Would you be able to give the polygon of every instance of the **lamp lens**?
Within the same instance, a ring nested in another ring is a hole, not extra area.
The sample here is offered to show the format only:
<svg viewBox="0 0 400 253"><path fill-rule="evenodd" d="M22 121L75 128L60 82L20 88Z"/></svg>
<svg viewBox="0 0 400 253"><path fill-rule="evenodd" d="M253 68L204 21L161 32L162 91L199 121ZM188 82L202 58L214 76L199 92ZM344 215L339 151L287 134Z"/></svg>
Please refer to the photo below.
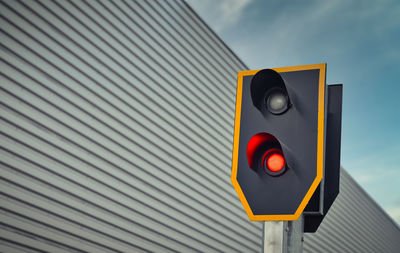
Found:
<svg viewBox="0 0 400 253"><path fill-rule="evenodd" d="M267 162L266 160L267 167L270 171L275 172L277 172L283 169L285 164L285 160L283 156L280 154L275 153L268 157Z"/></svg>
<svg viewBox="0 0 400 253"><path fill-rule="evenodd" d="M268 98L267 99L267 106L269 111L274 114L280 114L284 112L288 109L288 98L286 94L279 90L276 90L269 94Z"/></svg>

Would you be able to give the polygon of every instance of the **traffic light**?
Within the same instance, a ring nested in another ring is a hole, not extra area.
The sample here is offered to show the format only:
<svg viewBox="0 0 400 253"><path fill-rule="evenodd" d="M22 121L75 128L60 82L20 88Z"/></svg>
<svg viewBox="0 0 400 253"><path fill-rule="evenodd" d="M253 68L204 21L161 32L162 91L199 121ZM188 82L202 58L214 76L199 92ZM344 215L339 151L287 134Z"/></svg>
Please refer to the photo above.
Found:
<svg viewBox="0 0 400 253"><path fill-rule="evenodd" d="M326 64L308 65L258 70L240 71L238 75L235 122L233 149L231 181L248 215L251 220L297 220L303 212L311 198L319 198L324 186L320 186L324 173L326 117Z"/></svg>

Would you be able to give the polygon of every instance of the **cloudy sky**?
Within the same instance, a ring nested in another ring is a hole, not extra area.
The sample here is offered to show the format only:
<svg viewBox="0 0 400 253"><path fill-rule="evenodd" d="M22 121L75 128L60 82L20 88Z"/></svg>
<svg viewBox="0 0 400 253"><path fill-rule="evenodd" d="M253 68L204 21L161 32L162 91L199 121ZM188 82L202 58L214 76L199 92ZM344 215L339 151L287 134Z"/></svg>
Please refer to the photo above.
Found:
<svg viewBox="0 0 400 253"><path fill-rule="evenodd" d="M344 83L342 135L342 165L369 194L400 224L400 77L400 0L316 0L312 1L252 0L187 0L190 5L243 61L251 69L298 65L326 62L328 65L327 84Z"/></svg>

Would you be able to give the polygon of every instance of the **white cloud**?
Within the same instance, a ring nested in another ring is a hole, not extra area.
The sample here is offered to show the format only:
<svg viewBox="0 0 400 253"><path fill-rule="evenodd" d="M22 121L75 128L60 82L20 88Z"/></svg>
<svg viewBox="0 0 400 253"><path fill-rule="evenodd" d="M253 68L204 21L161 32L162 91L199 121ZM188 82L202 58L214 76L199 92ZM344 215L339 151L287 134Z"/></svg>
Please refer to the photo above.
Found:
<svg viewBox="0 0 400 253"><path fill-rule="evenodd" d="M364 154L353 158L342 165L350 174L373 199L400 225L400 208L399 204L400 196L400 191L398 190L400 186L400 168L398 164L400 163L400 158L398 154L400 153L400 145L389 145L384 148L372 150L369 154Z"/></svg>
<svg viewBox="0 0 400 253"><path fill-rule="evenodd" d="M342 164L349 170L358 171L363 174L374 171L382 172L391 174L396 172L400 173L400 168L398 165L400 162L399 151L400 153L400 143L385 146L378 149L373 149L368 153L363 153L358 156L354 156L345 163L347 164ZM359 146L355 145L354 146L350 146L350 148L356 148Z"/></svg>
<svg viewBox="0 0 400 253"><path fill-rule="evenodd" d="M258 31L240 37L230 36L235 39L229 43L242 59L247 64L252 68L259 68L265 66L279 66L321 62L332 62L336 62L348 69L355 62L364 60L366 47L372 47L380 52L375 54L375 61L368 61L364 63L364 69L367 64L371 65L370 68L374 69L378 63L383 64L388 61L392 63L398 62L399 48L390 46L386 40L388 34L395 34L399 24L397 17L400 12L399 7L387 8L393 5L393 0L387 1L380 5L371 0L360 3L353 0L348 1L340 0L330 1L312 1L307 4L288 4L283 1L279 5L272 1L266 2L256 10L243 14L241 22L246 23L251 21L252 29ZM257 22L252 20L253 16L258 18ZM261 12L265 15L254 15L252 15ZM231 28L230 33L236 33ZM346 57L348 61L342 60Z"/></svg>
<svg viewBox="0 0 400 253"><path fill-rule="evenodd" d="M234 24L238 21L240 17L242 12L247 5L250 4L251 0L224 0L219 2L219 7L221 11L220 21L217 25L216 30L219 31L226 27Z"/></svg>
<svg viewBox="0 0 400 253"><path fill-rule="evenodd" d="M210 0L186 0L192 6L194 10L198 12L203 19L218 33L224 29L233 25L236 24L242 15L243 10L250 4L252 0L222 0L218 1Z"/></svg>
<svg viewBox="0 0 400 253"><path fill-rule="evenodd" d="M399 224L400 224L400 207L395 207L393 208L387 208L386 210L391 217Z"/></svg>

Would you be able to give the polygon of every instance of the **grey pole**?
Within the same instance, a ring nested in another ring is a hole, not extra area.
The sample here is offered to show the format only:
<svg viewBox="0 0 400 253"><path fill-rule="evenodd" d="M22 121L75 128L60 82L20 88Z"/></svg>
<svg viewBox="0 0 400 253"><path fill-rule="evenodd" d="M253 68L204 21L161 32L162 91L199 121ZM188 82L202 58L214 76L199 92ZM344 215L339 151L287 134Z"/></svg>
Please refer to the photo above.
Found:
<svg viewBox="0 0 400 253"><path fill-rule="evenodd" d="M272 221L264 222L263 237L263 253L302 253L303 245L303 240L304 222L302 214L299 219L295 221Z"/></svg>

